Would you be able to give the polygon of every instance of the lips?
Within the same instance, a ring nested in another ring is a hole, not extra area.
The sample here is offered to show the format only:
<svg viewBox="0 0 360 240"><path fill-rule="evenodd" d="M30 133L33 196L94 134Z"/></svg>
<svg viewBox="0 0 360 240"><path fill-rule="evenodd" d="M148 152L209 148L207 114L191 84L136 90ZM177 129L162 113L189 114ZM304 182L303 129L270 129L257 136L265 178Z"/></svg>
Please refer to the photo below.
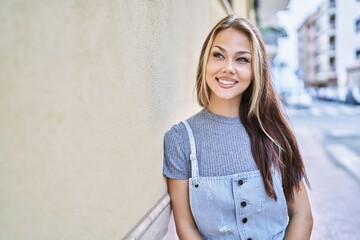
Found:
<svg viewBox="0 0 360 240"><path fill-rule="evenodd" d="M215 78L217 81L220 87L225 88L231 88L235 86L238 82L239 81L229 78Z"/></svg>

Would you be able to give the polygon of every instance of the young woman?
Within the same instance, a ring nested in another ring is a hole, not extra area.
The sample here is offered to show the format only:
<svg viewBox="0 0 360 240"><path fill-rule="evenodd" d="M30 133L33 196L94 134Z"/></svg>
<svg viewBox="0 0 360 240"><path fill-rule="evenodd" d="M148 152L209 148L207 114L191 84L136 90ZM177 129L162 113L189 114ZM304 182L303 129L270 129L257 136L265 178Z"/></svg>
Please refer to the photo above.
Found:
<svg viewBox="0 0 360 240"><path fill-rule="evenodd" d="M271 83L268 59L260 32L245 19L230 15L223 19L213 28L205 41L202 49L198 68L196 85L198 102L204 109L180 123L175 125L164 134L164 165L163 174L167 177L168 189L171 200L177 232L180 239L257 239L261 240L272 239L310 239L312 227L312 214L304 182L306 178L304 166L296 140L284 117L275 91Z"/></svg>

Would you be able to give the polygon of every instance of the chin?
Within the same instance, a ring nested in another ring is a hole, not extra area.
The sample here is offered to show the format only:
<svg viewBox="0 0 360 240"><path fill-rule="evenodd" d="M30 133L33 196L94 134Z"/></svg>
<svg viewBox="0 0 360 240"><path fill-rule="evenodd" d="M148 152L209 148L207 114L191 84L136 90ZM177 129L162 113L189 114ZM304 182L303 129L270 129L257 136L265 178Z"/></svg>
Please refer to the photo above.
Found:
<svg viewBox="0 0 360 240"><path fill-rule="evenodd" d="M228 101L233 100L239 97L240 96L228 95L218 95L217 97L222 100L227 100Z"/></svg>

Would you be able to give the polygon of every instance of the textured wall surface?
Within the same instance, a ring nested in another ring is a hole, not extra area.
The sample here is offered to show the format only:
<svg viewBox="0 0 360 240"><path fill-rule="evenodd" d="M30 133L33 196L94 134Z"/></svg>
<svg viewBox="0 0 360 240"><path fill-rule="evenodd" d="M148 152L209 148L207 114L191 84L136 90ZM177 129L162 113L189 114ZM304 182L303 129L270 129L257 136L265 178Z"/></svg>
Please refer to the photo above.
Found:
<svg viewBox="0 0 360 240"><path fill-rule="evenodd" d="M0 222L0 239L14 240L33 239L120 239L129 232L167 191L162 174L162 140L164 132L173 124L198 110L193 90L195 79L196 66L201 45L212 25L226 14L220 1L199 0L171 1L164 0L144 1L91 1L1 0L0 5Z"/></svg>

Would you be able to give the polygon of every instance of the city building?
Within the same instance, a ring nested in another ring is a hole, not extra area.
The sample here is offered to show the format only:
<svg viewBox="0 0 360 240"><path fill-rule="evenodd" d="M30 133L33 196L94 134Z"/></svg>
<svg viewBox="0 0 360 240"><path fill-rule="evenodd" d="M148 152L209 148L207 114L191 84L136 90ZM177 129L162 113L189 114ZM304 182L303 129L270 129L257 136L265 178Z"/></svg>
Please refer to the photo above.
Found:
<svg viewBox="0 0 360 240"><path fill-rule="evenodd" d="M264 1L255 1L255 5L254 5L256 12L258 26L259 26L265 41L267 52L269 56L271 61L275 58L278 50L278 39L281 37L287 37L287 33L283 28L279 26L278 21L277 15L276 15L278 11L286 9L290 1L286 0L268 1L262 0Z"/></svg>
<svg viewBox="0 0 360 240"><path fill-rule="evenodd" d="M319 97L331 100L335 100L346 101L347 94L360 86L359 82L360 46L360 1L356 0L344 0L340 1L332 0L324 0L319 6L316 12L307 17L303 24L298 28L298 56L299 64L298 75L304 82L305 87L316 89Z"/></svg>

